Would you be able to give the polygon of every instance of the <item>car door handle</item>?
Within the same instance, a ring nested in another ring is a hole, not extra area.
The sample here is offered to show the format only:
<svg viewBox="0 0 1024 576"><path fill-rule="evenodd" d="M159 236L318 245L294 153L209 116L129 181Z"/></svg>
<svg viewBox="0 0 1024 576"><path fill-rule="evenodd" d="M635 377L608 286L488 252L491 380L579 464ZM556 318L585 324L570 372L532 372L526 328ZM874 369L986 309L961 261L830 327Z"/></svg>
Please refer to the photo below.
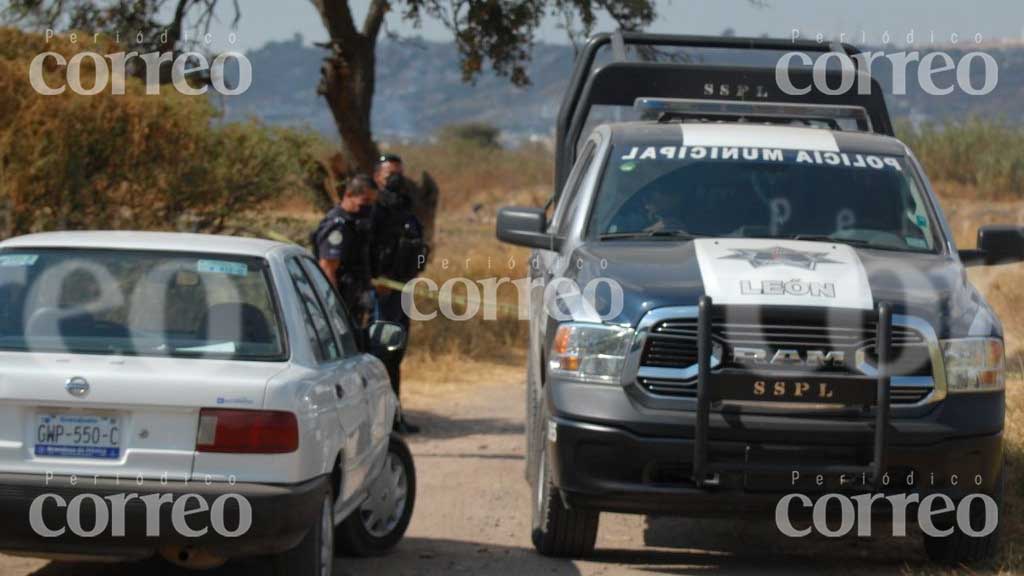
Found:
<svg viewBox="0 0 1024 576"><path fill-rule="evenodd" d="M344 388L341 383L336 383L335 386L335 392L337 397L339 398L343 398L345 394L344 389Z"/></svg>

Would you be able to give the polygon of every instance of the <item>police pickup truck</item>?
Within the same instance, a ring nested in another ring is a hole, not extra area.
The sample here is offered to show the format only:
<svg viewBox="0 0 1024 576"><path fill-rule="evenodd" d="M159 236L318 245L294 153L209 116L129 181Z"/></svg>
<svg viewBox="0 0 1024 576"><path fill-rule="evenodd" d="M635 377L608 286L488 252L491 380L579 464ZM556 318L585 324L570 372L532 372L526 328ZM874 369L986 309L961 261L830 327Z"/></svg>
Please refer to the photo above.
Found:
<svg viewBox="0 0 1024 576"><path fill-rule="evenodd" d="M841 499L867 494L870 515L892 518L894 535L904 534L903 517L926 525L924 548L936 562L971 562L992 556L997 540L997 513L1003 487L1004 359L1002 325L965 274L965 267L1021 261L1024 251L1021 229L1002 226L979 229L977 249L958 250L926 176L911 150L895 137L880 87L864 70L852 70L872 91L792 96L777 89L774 62L786 51L857 53L851 46L756 39L688 37L620 33L594 37L580 55L559 115L555 193L547 208L503 208L496 231L502 241L533 248L527 407L527 475L534 493L533 542L541 554L579 557L594 550L600 512L725 516L754 512L766 519L785 517L783 533L807 534L811 511L828 514L830 530L847 522ZM811 86L812 69L790 70L793 85ZM729 55L753 56L754 65L736 65ZM685 57L694 48L710 50L712 58ZM825 78L835 87L844 70L829 70Z"/></svg>

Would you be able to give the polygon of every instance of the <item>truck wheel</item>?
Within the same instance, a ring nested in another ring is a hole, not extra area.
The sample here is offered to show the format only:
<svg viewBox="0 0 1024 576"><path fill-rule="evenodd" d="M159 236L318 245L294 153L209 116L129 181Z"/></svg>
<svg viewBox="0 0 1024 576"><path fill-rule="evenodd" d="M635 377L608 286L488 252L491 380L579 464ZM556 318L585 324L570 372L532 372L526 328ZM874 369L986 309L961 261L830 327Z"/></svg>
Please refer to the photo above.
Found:
<svg viewBox="0 0 1024 576"><path fill-rule="evenodd" d="M598 529L600 512L591 510L570 509L565 506L560 495L551 483L548 464L547 450L541 450L539 456L539 468L534 491L533 525L532 538L536 550L544 556L578 558L586 557L594 551Z"/></svg>
<svg viewBox="0 0 1024 576"><path fill-rule="evenodd" d="M537 473L537 453L544 447L538 422L540 418L539 411L540 401L536 397L534 384L528 374L527 380L526 401L526 437L527 445L525 475L527 481L533 486Z"/></svg>
<svg viewBox="0 0 1024 576"><path fill-rule="evenodd" d="M333 563L335 550L334 543L335 536L334 527L334 500L332 490L327 490L323 498L319 520L316 525L312 526L303 539L295 548L273 557L273 573L277 576L330 576L333 572Z"/></svg>
<svg viewBox="0 0 1024 576"><path fill-rule="evenodd" d="M997 552L1000 532L998 524L992 533L983 537L971 537L960 530L954 520L952 524L953 532L949 536L941 537L934 537L924 534L924 544L926 552L931 561L947 565L965 565L976 564L993 558ZM997 492L993 497L1001 517L1004 477L1001 472L998 482ZM977 527L983 525L984 514L980 509L972 507L971 520L972 526ZM941 527L950 527L948 523Z"/></svg>
<svg viewBox="0 0 1024 576"><path fill-rule="evenodd" d="M338 532L338 547L349 555L363 557L382 555L395 547L405 534L413 513L416 491L416 478L413 458L405 442L396 436L392 435L383 469L370 486L367 500L340 525Z"/></svg>

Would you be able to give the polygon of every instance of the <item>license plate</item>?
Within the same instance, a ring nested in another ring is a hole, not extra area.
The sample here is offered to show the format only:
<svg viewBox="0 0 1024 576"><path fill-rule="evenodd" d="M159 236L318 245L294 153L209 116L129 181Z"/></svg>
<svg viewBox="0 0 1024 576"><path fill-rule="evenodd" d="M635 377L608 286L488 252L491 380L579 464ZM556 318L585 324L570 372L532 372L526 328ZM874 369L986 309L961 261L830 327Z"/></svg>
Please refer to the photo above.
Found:
<svg viewBox="0 0 1024 576"><path fill-rule="evenodd" d="M792 375L786 374L762 375L724 371L713 376L710 389L714 400L838 404L847 405L867 405L877 403L877 384L874 380L858 377L844 377L812 374L804 375Z"/></svg>
<svg viewBox="0 0 1024 576"><path fill-rule="evenodd" d="M76 413L39 413L36 418L34 455L42 457L55 457L101 459L118 459L120 455L121 427L119 417L115 416L74 412Z"/></svg>

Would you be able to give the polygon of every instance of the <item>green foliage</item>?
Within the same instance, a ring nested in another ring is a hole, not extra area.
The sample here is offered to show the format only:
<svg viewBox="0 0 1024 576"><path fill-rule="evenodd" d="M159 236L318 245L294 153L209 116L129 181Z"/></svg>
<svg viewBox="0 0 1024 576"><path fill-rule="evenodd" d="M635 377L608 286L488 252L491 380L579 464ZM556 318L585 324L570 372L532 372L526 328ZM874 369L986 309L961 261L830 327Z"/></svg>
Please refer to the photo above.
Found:
<svg viewBox="0 0 1024 576"><path fill-rule="evenodd" d="M954 183L974 188L979 197L989 199L1018 199L1024 196L1024 130L994 121L972 118L964 121L940 125L924 125L916 128L906 123L897 126L898 135L914 151L931 180Z"/></svg>
<svg viewBox="0 0 1024 576"><path fill-rule="evenodd" d="M92 96L80 96L69 90L58 96L40 96L28 84L28 55L5 53L0 58L0 205L3 209L0 233L4 236L51 229L153 229L222 232L260 210L270 200L287 194L304 195L308 186L304 177L314 159L309 152L318 139L305 133L253 123L218 125L216 111L205 97L184 97L167 85L159 96L145 94L142 84L129 78L126 95L113 95L108 91ZM2 30L2 46L39 44L40 37ZM48 84L55 86L62 82L55 67L46 70ZM70 53L78 49L63 41L47 48Z"/></svg>

